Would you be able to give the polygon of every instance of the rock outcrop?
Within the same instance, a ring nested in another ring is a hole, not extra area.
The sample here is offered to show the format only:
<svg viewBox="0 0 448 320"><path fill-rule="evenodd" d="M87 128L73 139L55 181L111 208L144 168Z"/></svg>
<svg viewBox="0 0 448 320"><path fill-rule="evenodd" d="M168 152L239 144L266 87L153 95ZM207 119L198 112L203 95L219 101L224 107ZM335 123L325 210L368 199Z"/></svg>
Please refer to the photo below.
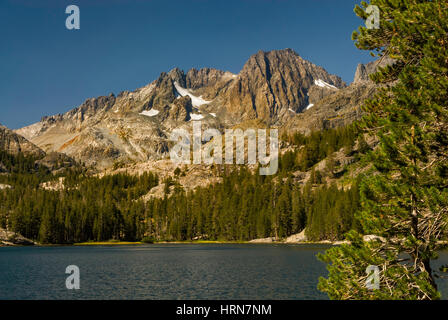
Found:
<svg viewBox="0 0 448 320"><path fill-rule="evenodd" d="M384 57L366 64L359 64L357 67L355 74L353 83L358 84L356 83L367 82L372 82L370 78L370 75L378 71L378 68L393 64L394 60L389 57L385 56Z"/></svg>
<svg viewBox="0 0 448 320"><path fill-rule="evenodd" d="M341 127L361 118L363 114L361 107L366 99L371 98L375 93L377 88L373 83L365 82L366 83L353 84L334 93L326 96L322 99L316 102L312 107L305 111L296 115L292 118L283 126L282 130L289 133L296 132L307 134L313 131L325 129Z"/></svg>
<svg viewBox="0 0 448 320"><path fill-rule="evenodd" d="M315 85L309 89L308 94L308 101L309 103L307 107L309 109L313 106L318 102L324 98L337 92L338 90L339 89L328 87L323 87Z"/></svg>
<svg viewBox="0 0 448 320"><path fill-rule="evenodd" d="M176 122L183 122L187 121L191 119L190 115L193 110L192 101L190 97L189 96L185 96L175 100L171 107L168 107L167 118L168 118Z"/></svg>
<svg viewBox="0 0 448 320"><path fill-rule="evenodd" d="M306 242L307 240L307 238L305 234L305 228L303 231L298 234L292 235L285 239L284 243L299 243Z"/></svg>
<svg viewBox="0 0 448 320"><path fill-rule="evenodd" d="M27 155L31 155L37 157L42 157L46 154L41 149L34 144L29 141L25 138L15 133L11 130L1 125L0 126L0 150L2 150L15 155L19 153L23 153ZM3 164L0 167L0 171L6 170Z"/></svg>
<svg viewBox="0 0 448 320"><path fill-rule="evenodd" d="M275 238L271 237L267 237L269 238L254 239L248 242L251 243L257 243L262 244L267 243L271 243L275 242Z"/></svg>
<svg viewBox="0 0 448 320"><path fill-rule="evenodd" d="M5 151L10 154L13 155L23 154L27 156L31 156L35 158L35 164L36 168L43 166L54 172L60 170L77 165L73 159L63 153L52 152L48 154L24 137L3 126L0 125L0 150ZM11 172L4 163L0 162L0 174L7 174Z"/></svg>
<svg viewBox="0 0 448 320"><path fill-rule="evenodd" d="M19 234L14 232L8 231L2 228L0 228L0 245L33 245L36 243L35 242L31 240L26 238Z"/></svg>
<svg viewBox="0 0 448 320"><path fill-rule="evenodd" d="M347 87L338 90L327 86L315 86L309 89L309 99L311 103L305 111L298 114L287 122L282 129L287 132L299 132L307 134L312 131L339 127L344 126L360 119L364 114L361 108L365 100L373 97L379 86L369 79L371 74L377 72L379 67L384 67L393 63L392 59L385 57L364 65L362 64L358 65L354 81Z"/></svg>

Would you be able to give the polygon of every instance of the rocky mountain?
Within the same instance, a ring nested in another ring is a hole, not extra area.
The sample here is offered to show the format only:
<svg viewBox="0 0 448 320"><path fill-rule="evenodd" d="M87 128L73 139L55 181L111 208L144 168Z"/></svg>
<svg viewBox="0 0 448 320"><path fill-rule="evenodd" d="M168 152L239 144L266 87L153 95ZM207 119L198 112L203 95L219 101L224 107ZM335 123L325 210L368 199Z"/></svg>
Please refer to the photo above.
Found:
<svg viewBox="0 0 448 320"><path fill-rule="evenodd" d="M368 82L373 83L370 79L369 75L378 71L378 68L387 66L388 65L392 64L394 60L387 56L385 56L380 59L371 62L367 64L359 64L357 67L355 74L353 83L356 84L364 82Z"/></svg>
<svg viewBox="0 0 448 320"><path fill-rule="evenodd" d="M253 119L257 118L273 124L281 123L291 116L291 112L295 113L303 111L309 104L308 91L314 87L328 87L334 89L345 87L345 83L337 76L328 74L325 70L303 59L291 49L286 50L265 52L260 51L249 59L236 79L223 94L223 103L233 119Z"/></svg>
<svg viewBox="0 0 448 320"><path fill-rule="evenodd" d="M349 87L338 77L302 58L291 49L266 52L261 51L249 58L239 75L210 68L194 69L185 72L177 68L162 74L153 82L132 92L124 91L119 94L87 99L82 105L66 113L42 118L40 122L15 131L46 151L63 153L81 162L99 169L166 159L172 144L168 139L170 132L175 128L182 128L191 131L191 121L201 120L203 128L211 127L221 130L245 123L257 121L266 127L274 126L306 131L324 126L338 126L357 118L355 108L363 99L371 94L372 84L361 81ZM358 81L364 78L364 71L359 71ZM369 73L370 67L363 67Z"/></svg>
<svg viewBox="0 0 448 320"><path fill-rule="evenodd" d="M359 64L356 70L353 82L347 87L338 90L327 86L315 86L310 89L308 93L310 104L307 109L285 123L283 130L287 132L299 132L307 134L312 131L340 127L351 123L361 118L363 114L361 107L364 101L372 97L375 93L378 87L370 78L370 75L377 72L380 67L384 67L393 64L394 60L386 56L366 64Z"/></svg>
<svg viewBox="0 0 448 320"><path fill-rule="evenodd" d="M0 150L6 151L11 154L15 155L19 153L23 153L27 155L32 155L38 157L42 157L46 154L40 148L23 137L9 129L1 125L0 126Z"/></svg>
<svg viewBox="0 0 448 320"><path fill-rule="evenodd" d="M47 153L37 146L22 136L5 127L0 125L0 150L12 155L17 155L21 153L25 155L34 157L36 167L43 166L54 172L66 168L71 167L76 165L76 161L65 154L56 152L51 152ZM0 161L0 173L8 173L9 171L5 164Z"/></svg>
<svg viewBox="0 0 448 320"><path fill-rule="evenodd" d="M361 83L353 83L347 87L332 93L326 92L323 97L309 107L308 109L292 118L282 127L282 130L288 132L299 132L307 134L313 131L339 127L347 125L361 118L363 114L360 108L365 100L371 98L377 90L377 86L369 82L363 82Z"/></svg>

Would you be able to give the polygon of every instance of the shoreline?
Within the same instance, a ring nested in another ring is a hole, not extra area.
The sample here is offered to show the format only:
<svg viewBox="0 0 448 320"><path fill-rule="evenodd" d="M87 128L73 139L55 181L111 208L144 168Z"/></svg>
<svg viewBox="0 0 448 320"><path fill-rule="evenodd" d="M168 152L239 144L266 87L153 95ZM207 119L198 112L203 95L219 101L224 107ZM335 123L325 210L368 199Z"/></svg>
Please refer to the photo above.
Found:
<svg viewBox="0 0 448 320"><path fill-rule="evenodd" d="M136 242L114 242L103 241L99 242L87 242L68 244L46 244L24 245L4 245L0 244L0 248L3 247L67 247L71 247L106 246L128 246L149 245L153 245L184 244L194 244L198 245L211 244L239 244L262 245L268 245L266 244L275 245L340 245L342 241L331 242L327 241L323 241L287 242L283 241L265 242L241 241L159 241L155 241L154 243Z"/></svg>
<svg viewBox="0 0 448 320"><path fill-rule="evenodd" d="M252 241L159 241L153 243L137 242L110 242L106 241L96 242L88 242L68 244L41 244L37 243L33 245L0 244L0 248L13 247L78 247L101 246L128 246L151 245L187 244L201 245L210 244L239 244L262 245L318 245L335 246L350 243L347 241L327 241L307 241L297 242L275 241L268 242ZM448 245L448 241L441 241L439 244L447 246Z"/></svg>

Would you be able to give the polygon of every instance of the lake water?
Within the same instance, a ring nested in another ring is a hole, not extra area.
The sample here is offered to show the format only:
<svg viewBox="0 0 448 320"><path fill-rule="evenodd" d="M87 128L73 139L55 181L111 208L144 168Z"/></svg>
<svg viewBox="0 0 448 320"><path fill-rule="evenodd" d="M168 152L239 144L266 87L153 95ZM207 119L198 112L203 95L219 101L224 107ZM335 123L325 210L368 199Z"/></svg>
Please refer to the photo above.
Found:
<svg viewBox="0 0 448 320"><path fill-rule="evenodd" d="M0 299L309 299L327 299L326 295L316 289L319 276L326 276L327 272L324 264L317 260L316 254L325 250L329 246L317 245L271 245L217 244L162 244L164 245L71 247L8 247L0 248ZM77 265L80 270L80 290L68 290L65 285L66 277L65 270L68 265ZM433 266L448 263L448 253L442 253L441 260ZM448 293L448 281L438 281L442 291Z"/></svg>

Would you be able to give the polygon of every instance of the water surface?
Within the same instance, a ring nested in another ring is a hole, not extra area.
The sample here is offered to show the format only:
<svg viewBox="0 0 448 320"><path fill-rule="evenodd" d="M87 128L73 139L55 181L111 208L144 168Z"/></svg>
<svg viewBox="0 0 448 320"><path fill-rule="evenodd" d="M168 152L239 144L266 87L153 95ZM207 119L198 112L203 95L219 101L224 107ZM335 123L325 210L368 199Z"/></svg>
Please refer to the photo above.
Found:
<svg viewBox="0 0 448 320"><path fill-rule="evenodd" d="M165 244L159 245L124 246L48 247L8 247L0 248L0 299L327 299L326 295L316 289L319 276L327 276L325 265L316 258L316 254L325 250L329 246L317 245L266 245L222 244ZM65 270L68 265L76 265L80 268L81 290L68 290L65 285L66 276ZM442 253L441 260L433 266L448 262L448 253ZM439 281L441 290L448 293L447 281Z"/></svg>

